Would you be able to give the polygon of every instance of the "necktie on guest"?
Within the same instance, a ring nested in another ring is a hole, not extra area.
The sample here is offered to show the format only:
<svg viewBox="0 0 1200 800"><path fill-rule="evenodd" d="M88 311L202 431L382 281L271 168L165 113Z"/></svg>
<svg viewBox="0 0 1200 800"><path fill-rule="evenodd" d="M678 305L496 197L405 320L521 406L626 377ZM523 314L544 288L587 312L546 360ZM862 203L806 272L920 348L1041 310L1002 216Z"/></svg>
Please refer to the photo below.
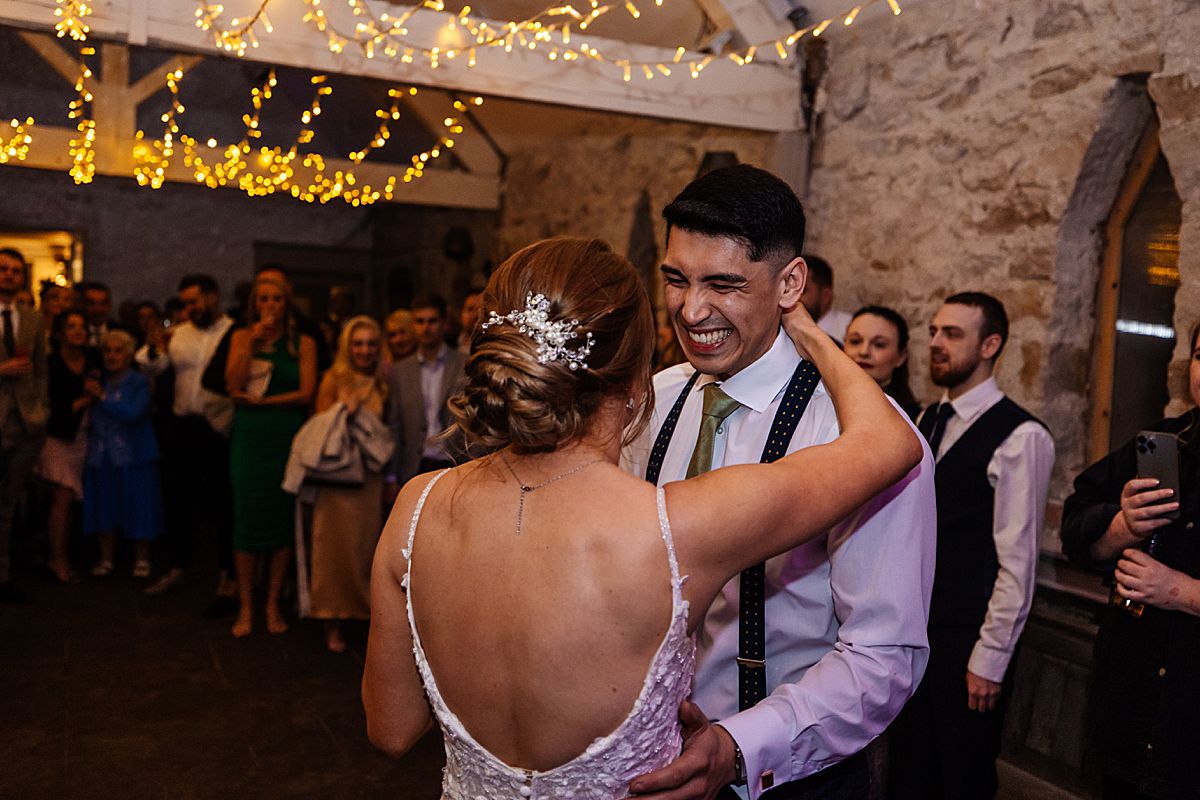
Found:
<svg viewBox="0 0 1200 800"><path fill-rule="evenodd" d="M688 467L686 477L691 478L708 471L712 468L712 462L715 437L724 420L742 406L739 402L730 397L714 382L704 386L704 396L699 436Z"/></svg>
<svg viewBox="0 0 1200 800"><path fill-rule="evenodd" d="M10 358L14 356L16 348L12 316L12 310L8 308L4 308L0 313L3 319L3 343Z"/></svg>
<svg viewBox="0 0 1200 800"><path fill-rule="evenodd" d="M946 425L949 420L955 413L952 404L949 402L940 403L932 412L936 415L934 426L928 438L928 440L935 461L938 456L940 447L945 431Z"/></svg>

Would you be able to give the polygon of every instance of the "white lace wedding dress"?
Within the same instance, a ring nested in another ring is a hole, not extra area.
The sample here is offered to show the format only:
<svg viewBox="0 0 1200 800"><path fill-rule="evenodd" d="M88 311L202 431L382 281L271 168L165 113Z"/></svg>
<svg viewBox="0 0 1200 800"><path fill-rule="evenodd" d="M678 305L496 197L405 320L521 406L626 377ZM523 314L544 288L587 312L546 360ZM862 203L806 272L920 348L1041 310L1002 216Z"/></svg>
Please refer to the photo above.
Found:
<svg viewBox="0 0 1200 800"><path fill-rule="evenodd" d="M505 764L477 742L443 700L424 653L413 616L411 595L408 591L408 615L413 637L415 657L428 697L443 734L447 760L443 783L443 800L492 800L496 798L542 798L586 800L611 800L628 796L628 784L636 777L670 763L681 751L681 733L677 715L680 703L688 696L695 664L695 644L687 632L688 604L682 597L682 584L665 506L663 491L660 487L657 498L660 526L668 557L672 587L672 621L650 665L641 690L629 714L614 732L593 741L582 753L566 763L542 773ZM409 560L419 517L429 493L444 472L432 479L423 491L414 513L404 554ZM402 580L407 590L412 570Z"/></svg>

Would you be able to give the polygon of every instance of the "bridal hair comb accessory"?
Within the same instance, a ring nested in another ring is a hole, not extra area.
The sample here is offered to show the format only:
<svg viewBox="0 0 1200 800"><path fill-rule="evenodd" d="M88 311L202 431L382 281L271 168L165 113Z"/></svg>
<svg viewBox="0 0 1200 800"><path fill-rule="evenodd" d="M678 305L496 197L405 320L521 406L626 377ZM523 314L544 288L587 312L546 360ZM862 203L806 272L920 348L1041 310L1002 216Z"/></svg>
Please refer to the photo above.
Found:
<svg viewBox="0 0 1200 800"><path fill-rule="evenodd" d="M543 295L530 292L526 295L525 310L513 310L501 317L495 311L489 312L489 319L480 326L484 330L493 325L508 323L515 326L537 344L537 360L541 365L562 360L571 370L588 369L586 359L590 354L594 341L592 332L586 333L582 344L574 348L567 347L567 343L580 337L578 320L549 321L550 301Z"/></svg>

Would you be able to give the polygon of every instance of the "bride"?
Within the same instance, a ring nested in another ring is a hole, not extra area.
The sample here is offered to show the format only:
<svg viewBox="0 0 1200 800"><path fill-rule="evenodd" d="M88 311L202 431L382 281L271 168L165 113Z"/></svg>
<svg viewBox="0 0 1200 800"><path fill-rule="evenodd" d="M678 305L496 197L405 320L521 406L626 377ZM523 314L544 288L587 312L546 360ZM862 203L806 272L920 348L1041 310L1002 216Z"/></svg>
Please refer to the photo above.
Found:
<svg viewBox="0 0 1200 800"><path fill-rule="evenodd" d="M692 635L719 590L741 570L808 541L907 473L923 453L916 437L871 379L798 307L784 316L784 326L800 352L820 369L843 429L838 440L802 450L771 464L727 467L659 489L617 467L622 443L647 423L655 323L642 281L629 262L598 240L556 239L536 243L515 254L494 273L483 299L487 321L474 335L466 389L450 402L458 430L489 455L436 475L417 476L401 492L377 549L372 576L372 621L362 691L371 741L390 754L401 756L437 721L448 753L442 797L453 800L501 797L625 798L632 778L667 764L681 749L679 706L689 693L694 657Z"/></svg>

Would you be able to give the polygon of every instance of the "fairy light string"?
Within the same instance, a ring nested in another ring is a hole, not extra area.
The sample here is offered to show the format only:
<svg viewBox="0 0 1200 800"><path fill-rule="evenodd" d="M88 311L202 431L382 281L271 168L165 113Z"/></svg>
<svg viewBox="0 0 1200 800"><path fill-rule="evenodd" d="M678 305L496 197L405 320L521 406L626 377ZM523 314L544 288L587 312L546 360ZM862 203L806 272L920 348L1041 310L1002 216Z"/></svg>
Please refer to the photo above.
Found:
<svg viewBox="0 0 1200 800"><path fill-rule="evenodd" d="M299 117L300 128L289 148L260 146L256 153L250 142L262 136L261 113L278 81L273 69L264 83L251 89L251 110L242 116L245 127L241 141L221 149L215 139L208 139L207 146L224 154L224 160L206 161L199 141L180 130L179 118L186 111L178 95L183 74L179 69L166 74L171 106L162 116L164 131L161 139L149 139L139 130L134 148L135 174L139 184L156 190L164 184L177 143L184 153L184 163L197 183L213 188L232 185L253 197L284 194L309 203L327 203L338 199L356 207L392 199L397 185L422 178L428 165L454 147L454 136L465 131L459 116L470 109L465 101L454 99L454 112L442 120L444 131L433 147L413 155L403 173L385 175L382 187L363 182L353 169L330 169L324 155L301 151L316 137L312 126L322 111L322 100L333 92L325 75L312 76L313 100ZM400 100L418 94L417 87L389 89L387 103L374 112L381 124L365 145L347 156L349 161L358 166L390 139L390 123L400 118ZM483 105L482 96L470 99L471 105Z"/></svg>
<svg viewBox="0 0 1200 800"><path fill-rule="evenodd" d="M0 139L0 164L4 164L10 161L24 161L28 154L32 138L30 131L34 125L33 117L28 117L23 121L14 118L10 121L11 133L7 139Z"/></svg>
<svg viewBox="0 0 1200 800"><path fill-rule="evenodd" d="M80 45L79 72L74 88L76 96L68 105L68 118L76 121L76 132L69 143L69 153L72 159L72 165L69 170L69 174L77 185L91 183L95 174L95 147L96 131L91 107L93 99L90 84L93 73L87 62L88 57L95 54L94 48Z"/></svg>
<svg viewBox="0 0 1200 800"><path fill-rule="evenodd" d="M581 10L571 3L549 7L524 20L497 23L472 16L470 5L457 12L446 12L443 0L428 0L404 8L399 14L375 13L365 0L346 0L355 19L353 30L335 25L319 0L304 0L307 9L301 19L325 36L329 50L337 55L352 46L370 60L381 54L408 64L421 57L434 70L447 61L465 56L468 69L477 66L477 50L500 48L507 54L517 50L538 51L551 62L591 61L617 68L626 83L638 76L647 81L672 75L672 67L678 65L695 79L717 58L726 58L741 67L754 62L762 53L779 63L786 63L795 44L807 34L819 39L836 22L848 28L865 9L885 1L894 16L902 13L898 0L868 0L787 36L748 45L744 49L728 51L722 56L691 54L681 45L670 60L636 60L606 55L579 37L596 19L622 8L635 20L643 15L633 0L620 0L606 4L591 0ZM272 0L263 0L254 14L222 23L224 6L207 0L198 0L196 26L212 34L215 46L238 55L257 45L256 25L270 33L269 22L265 22L265 8ZM407 24L416 13L424 10L445 15L446 40L451 41L462 31L469 35L460 46L431 45L410 40Z"/></svg>
<svg viewBox="0 0 1200 800"><path fill-rule="evenodd" d="M90 29L85 20L92 14L94 9L84 0L56 0L54 14L56 18L55 29L57 37L62 38L68 37L77 42L85 41L90 33Z"/></svg>
<svg viewBox="0 0 1200 800"><path fill-rule="evenodd" d="M183 77L183 71L179 68L166 73L166 83L171 98L169 110L162 115L161 119L165 127L162 139L151 140L147 145L144 132L139 129L136 134L136 141L133 151L135 180L142 186L149 186L154 189L161 188L166 179L166 174L175 150L175 144L180 132L177 118L185 112L185 108L179 99L179 84Z"/></svg>

